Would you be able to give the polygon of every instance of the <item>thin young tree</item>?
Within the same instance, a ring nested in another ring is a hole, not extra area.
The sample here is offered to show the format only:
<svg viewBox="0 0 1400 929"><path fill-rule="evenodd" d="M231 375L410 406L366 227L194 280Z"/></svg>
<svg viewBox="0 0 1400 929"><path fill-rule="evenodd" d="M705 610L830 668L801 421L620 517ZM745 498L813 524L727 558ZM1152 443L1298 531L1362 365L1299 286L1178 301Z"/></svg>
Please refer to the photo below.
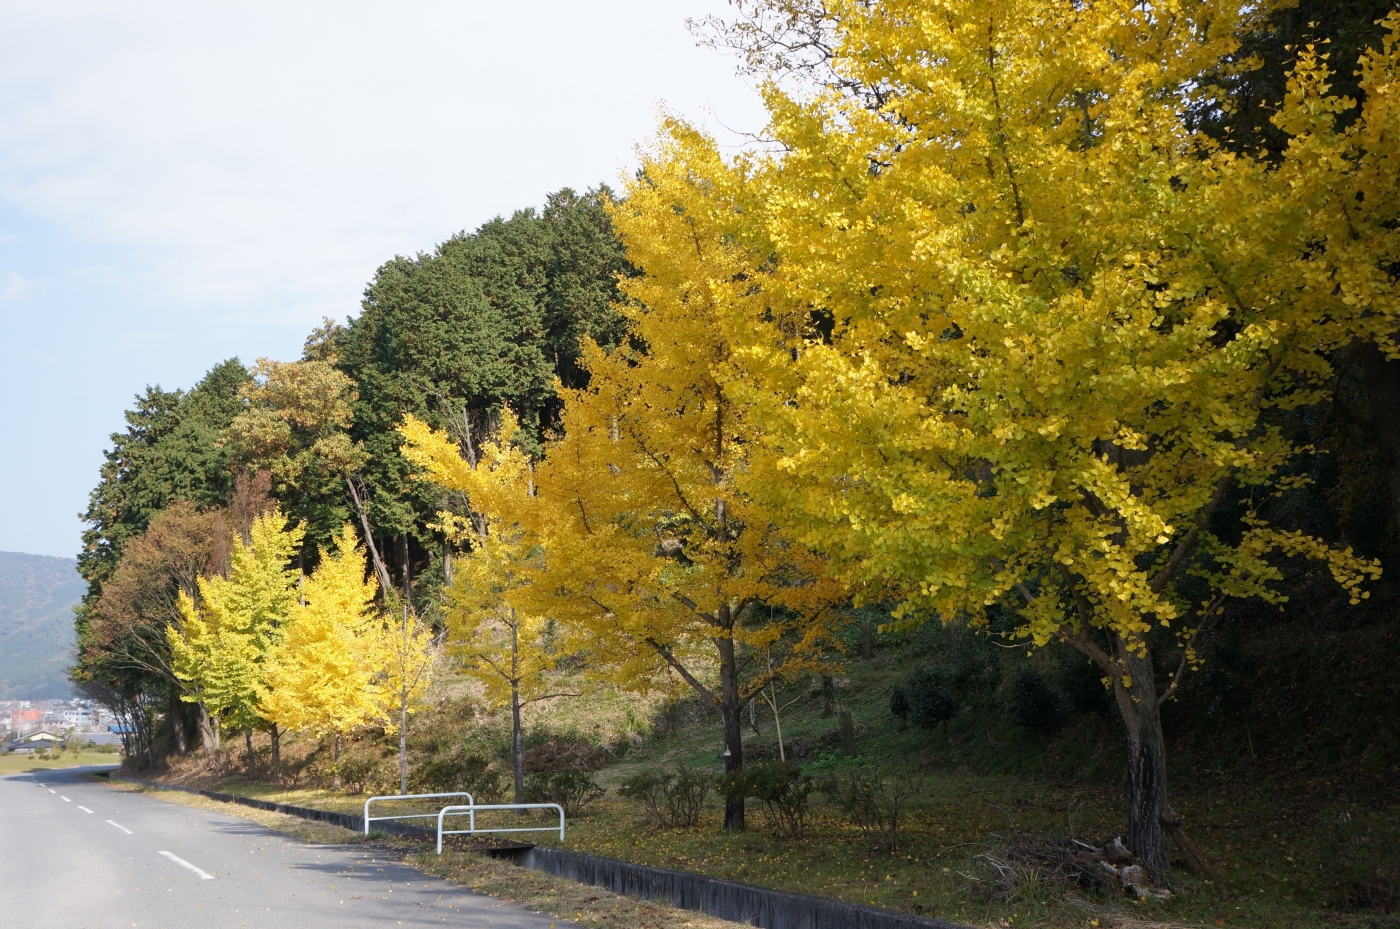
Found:
<svg viewBox="0 0 1400 929"><path fill-rule="evenodd" d="M544 563L540 544L521 524L521 515L534 503L530 460L514 441L520 426L511 411L503 409L496 437L478 443L471 455L463 455L459 445L410 415L401 430L406 440L401 453L443 488L463 494L470 512L464 517L445 512L439 515L448 537L467 546L456 559L447 607L448 649L462 660L465 671L484 685L491 703L511 709L512 749L515 803L524 801L523 709L533 703L577 694L555 690L549 673L568 651L558 625L533 610L532 587Z"/></svg>

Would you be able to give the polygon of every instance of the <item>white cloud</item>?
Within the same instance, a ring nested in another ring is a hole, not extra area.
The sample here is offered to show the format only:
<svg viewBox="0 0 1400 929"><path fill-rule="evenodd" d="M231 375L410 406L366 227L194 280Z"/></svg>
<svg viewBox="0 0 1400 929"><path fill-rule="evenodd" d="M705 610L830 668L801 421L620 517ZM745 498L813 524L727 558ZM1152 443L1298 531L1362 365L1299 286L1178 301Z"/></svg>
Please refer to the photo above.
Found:
<svg viewBox="0 0 1400 929"><path fill-rule="evenodd" d="M108 283L192 311L238 308L254 317L341 315L353 309L374 267L393 254L424 249L459 229L539 200L559 186L613 182L631 160L631 146L651 133L659 100L691 118L711 107L724 126L756 130L763 118L755 96L732 72L732 62L694 44L682 20L725 8L723 1L478 2L158 4L6 3L0 13L0 198L86 241L121 246L130 257Z"/></svg>

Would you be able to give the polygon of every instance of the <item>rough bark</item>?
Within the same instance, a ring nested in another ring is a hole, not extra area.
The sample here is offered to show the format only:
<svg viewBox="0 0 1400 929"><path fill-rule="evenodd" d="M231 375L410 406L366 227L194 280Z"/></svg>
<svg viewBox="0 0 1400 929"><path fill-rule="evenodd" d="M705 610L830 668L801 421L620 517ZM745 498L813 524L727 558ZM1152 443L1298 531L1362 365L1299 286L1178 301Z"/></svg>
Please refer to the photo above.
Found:
<svg viewBox="0 0 1400 929"><path fill-rule="evenodd" d="M1353 345L1353 353L1363 372L1371 415L1375 425L1374 438L1387 461L1387 480L1391 501L1393 526L1400 527L1400 362L1390 361L1372 341L1359 342Z"/></svg>
<svg viewBox="0 0 1400 929"><path fill-rule="evenodd" d="M741 727L741 711L734 640L728 637L722 637L716 640L720 656L721 688L720 708L724 735L724 758L726 774L740 771L743 766L743 757ZM742 796L725 798L724 829L728 831L742 831L745 827L745 801Z"/></svg>
<svg viewBox="0 0 1400 929"><path fill-rule="evenodd" d="M513 771L514 777L514 802L518 804L523 803L524 787L522 728L521 719L521 704L519 690L518 649L518 628L514 609L511 613L512 622L511 626L512 644L511 667L512 748Z"/></svg>
<svg viewBox="0 0 1400 929"><path fill-rule="evenodd" d="M1163 822L1181 854L1187 870L1194 876L1203 879L1218 882L1219 878L1217 872L1206 860L1182 829L1182 817L1168 805Z"/></svg>
<svg viewBox="0 0 1400 929"><path fill-rule="evenodd" d="M366 545L382 593L386 595L393 585L387 567L377 547L368 518L367 507L368 502L367 494L362 496L361 489L352 477L346 476L346 483L357 513L364 535Z"/></svg>
<svg viewBox="0 0 1400 929"><path fill-rule="evenodd" d="M198 704L198 730L202 746L205 752L212 752L218 749L219 745L207 709L203 704Z"/></svg>
<svg viewBox="0 0 1400 929"><path fill-rule="evenodd" d="M861 621L861 642L862 658L867 661L873 659L873 638L872 634L871 621L870 617L863 617Z"/></svg>
<svg viewBox="0 0 1400 929"><path fill-rule="evenodd" d="M399 743L400 794L408 794L407 783L408 777L406 747L407 713L407 691L402 694L400 710Z"/></svg>
<svg viewBox="0 0 1400 929"><path fill-rule="evenodd" d="M332 758L333 766L333 790L338 791L342 789L342 781L339 763L341 738L338 733L333 736L333 754Z"/></svg>
<svg viewBox="0 0 1400 929"><path fill-rule="evenodd" d="M253 772L254 762L254 751L252 739L252 728L250 727L244 730L246 753L246 766L249 773Z"/></svg>
<svg viewBox="0 0 1400 929"><path fill-rule="evenodd" d="M1169 863L1165 818L1167 813L1167 777L1164 742L1151 655L1146 649L1139 655L1120 639L1118 643L1118 656L1131 682L1126 685L1121 676L1114 680L1114 690L1124 723L1127 737L1129 788L1128 845L1142 862L1151 880L1160 883L1167 878Z"/></svg>
<svg viewBox="0 0 1400 929"><path fill-rule="evenodd" d="M280 741L281 729L274 723L270 729L271 748L270 755L271 766L274 776L280 775Z"/></svg>
<svg viewBox="0 0 1400 929"><path fill-rule="evenodd" d="M178 694L170 694L168 713L175 740L177 756L183 757L188 753L188 749L183 710Z"/></svg>

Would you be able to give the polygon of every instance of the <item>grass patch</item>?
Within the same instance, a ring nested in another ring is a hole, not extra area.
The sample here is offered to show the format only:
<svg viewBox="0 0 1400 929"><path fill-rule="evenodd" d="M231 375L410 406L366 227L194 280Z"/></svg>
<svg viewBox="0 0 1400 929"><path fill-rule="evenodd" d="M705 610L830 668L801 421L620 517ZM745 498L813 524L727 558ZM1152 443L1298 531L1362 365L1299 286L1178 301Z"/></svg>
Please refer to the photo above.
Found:
<svg viewBox="0 0 1400 929"><path fill-rule="evenodd" d="M66 753L61 752L43 758L35 754L22 754L6 753L0 754L0 776L39 771L97 765L106 765L115 764L121 760L118 754L98 752Z"/></svg>

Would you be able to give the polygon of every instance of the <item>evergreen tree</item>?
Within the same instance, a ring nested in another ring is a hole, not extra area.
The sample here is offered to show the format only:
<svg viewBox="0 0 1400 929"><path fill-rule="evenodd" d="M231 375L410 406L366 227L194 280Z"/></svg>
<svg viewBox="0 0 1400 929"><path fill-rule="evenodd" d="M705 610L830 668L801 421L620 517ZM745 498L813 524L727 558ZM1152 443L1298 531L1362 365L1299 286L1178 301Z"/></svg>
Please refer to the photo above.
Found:
<svg viewBox="0 0 1400 929"><path fill-rule="evenodd" d="M335 354L338 366L358 385L351 439L361 444L369 459L363 475L369 495L367 516L375 534L387 538L413 537L418 543L412 556L418 562L435 536L425 528L443 502L441 490L413 479L413 470L399 453L398 427L408 413L470 445L473 433L484 434L503 403L519 415L526 447L535 450L558 414L553 385L556 375L569 387L583 383L577 360L583 335L609 347L620 339L624 324L613 308L617 280L628 268L604 206L611 196L605 187L581 195L565 189L550 196L542 213L526 209L445 241L429 254L396 258L382 266L365 292L362 313L338 333L328 329L308 344L308 357ZM395 547L383 545L387 558Z"/></svg>

